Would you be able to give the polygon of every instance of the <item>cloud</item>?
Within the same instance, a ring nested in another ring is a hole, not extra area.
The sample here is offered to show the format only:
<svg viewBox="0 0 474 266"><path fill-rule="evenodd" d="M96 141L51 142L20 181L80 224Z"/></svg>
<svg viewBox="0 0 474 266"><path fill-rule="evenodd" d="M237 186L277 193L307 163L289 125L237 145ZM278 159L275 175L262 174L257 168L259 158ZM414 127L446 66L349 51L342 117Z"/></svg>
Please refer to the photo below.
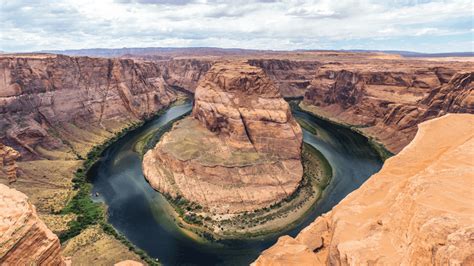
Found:
<svg viewBox="0 0 474 266"><path fill-rule="evenodd" d="M400 49L423 51L448 51L452 49L472 50L472 14L473 4L471 0L390 0L386 1L366 0L237 0L233 1L213 0L62 0L42 1L17 0L0 2L0 50L13 51L30 51L46 49L62 49L106 47L187 46L208 46L265 49L346 49L350 48L371 49ZM457 41L457 45L447 45Z"/></svg>
<svg viewBox="0 0 474 266"><path fill-rule="evenodd" d="M138 4L144 4L163 5L185 5L196 2L192 0L114 0L115 3L125 4L129 4L133 3Z"/></svg>

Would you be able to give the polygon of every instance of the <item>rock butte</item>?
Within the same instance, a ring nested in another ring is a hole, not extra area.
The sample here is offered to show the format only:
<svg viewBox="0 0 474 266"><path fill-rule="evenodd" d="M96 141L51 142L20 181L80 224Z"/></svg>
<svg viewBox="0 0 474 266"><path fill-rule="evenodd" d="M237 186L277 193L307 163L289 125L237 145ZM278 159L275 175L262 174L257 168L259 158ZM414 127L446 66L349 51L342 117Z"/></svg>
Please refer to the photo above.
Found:
<svg viewBox="0 0 474 266"><path fill-rule="evenodd" d="M181 196L204 207L209 208L212 213L236 213L263 208L284 199L294 192L302 178L303 171L301 161L302 132L292 115L288 104L283 99L278 90L261 69L241 62L222 62L214 64L201 81L196 89L195 100L192 116L184 119L175 124L172 130L163 136L160 142L144 156L143 167L145 176L154 188L173 197Z"/></svg>
<svg viewBox="0 0 474 266"><path fill-rule="evenodd" d="M264 252L253 265L367 265L371 264L388 265L472 265L474 261L474 242L472 237L474 233L474 196L473 192L474 180L474 114L449 114L421 124L414 140L397 155L386 161L381 171L373 176L357 190L349 195L329 212L318 218L294 238L287 236L281 237L275 245Z"/></svg>
<svg viewBox="0 0 474 266"><path fill-rule="evenodd" d="M37 215L35 208L28 200L27 196L17 190L11 189L4 185L0 184L0 265L65 265L64 261L61 255L61 249L58 237L50 231Z"/></svg>

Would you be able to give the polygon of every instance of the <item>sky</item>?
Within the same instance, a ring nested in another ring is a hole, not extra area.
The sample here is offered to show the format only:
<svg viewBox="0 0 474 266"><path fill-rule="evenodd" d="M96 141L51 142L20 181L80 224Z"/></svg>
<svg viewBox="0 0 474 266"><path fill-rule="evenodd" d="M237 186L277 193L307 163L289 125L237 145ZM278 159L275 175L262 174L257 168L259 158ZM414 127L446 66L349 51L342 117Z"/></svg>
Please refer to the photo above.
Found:
<svg viewBox="0 0 474 266"><path fill-rule="evenodd" d="M463 52L474 51L474 0L388 0L384 1L368 0L316 0L312 1L294 0L236 0L230 1L212 0L26 0L0 0L0 51L18 52L91 48L150 47L211 47L277 50L312 49L345 49L400 50L435 53L440 52Z"/></svg>

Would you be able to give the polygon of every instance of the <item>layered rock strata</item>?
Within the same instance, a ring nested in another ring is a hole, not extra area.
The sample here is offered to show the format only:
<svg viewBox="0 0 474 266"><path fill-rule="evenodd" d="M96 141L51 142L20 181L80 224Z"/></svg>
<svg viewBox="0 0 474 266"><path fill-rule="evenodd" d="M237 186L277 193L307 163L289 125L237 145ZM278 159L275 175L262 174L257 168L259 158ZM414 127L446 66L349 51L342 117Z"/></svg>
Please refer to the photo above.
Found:
<svg viewBox="0 0 474 266"><path fill-rule="evenodd" d="M29 202L27 196L17 190L11 189L4 185L0 184L0 265L65 265L64 261L61 255L61 249L59 240L56 235L51 232L39 218L36 213L35 207Z"/></svg>
<svg viewBox="0 0 474 266"><path fill-rule="evenodd" d="M373 176L357 190L349 195L329 212L323 215L293 238L288 236L281 237L275 245L263 253L253 265L367 265L371 264L386 265L469 265L474 263L474 242L472 237L474 233L474 195L472 191L474 176L474 130L474 115L466 114L448 114L448 115L422 123L414 140L397 155L386 161L381 171Z"/></svg>
<svg viewBox="0 0 474 266"><path fill-rule="evenodd" d="M84 155L93 145L125 127L152 115L175 99L175 95L163 79L162 72L155 63L137 63L129 59L109 59L47 55L26 55L24 56L5 56L0 58L0 141L21 153L24 160L35 159L71 159Z"/></svg>
<svg viewBox="0 0 474 266"><path fill-rule="evenodd" d="M15 179L15 172L19 173L18 180L10 185L26 194L36 207L40 216L47 225L58 234L68 230L68 223L76 218L73 214L64 215L60 212L74 195L72 180L75 172L82 164L84 159L94 146L101 144L126 128L141 122L169 105L178 95L164 79L162 67L152 62L139 62L128 59L114 59L61 56L42 54L0 55L0 143L4 144L0 150L0 183L7 184ZM75 257L72 261L88 261L83 257L99 258L100 263L114 262L118 258L140 259L118 240L105 234L101 230L102 234L95 234L95 243L72 239L67 243L80 243L85 246L71 251L67 255ZM106 245L110 252L102 253L100 244ZM14 150L21 154L21 158L14 163L16 157ZM19 258L23 258L24 254L14 253Z"/></svg>
<svg viewBox="0 0 474 266"><path fill-rule="evenodd" d="M303 108L336 121L354 126L366 134L373 137L393 153L397 153L412 140L416 133L418 124L429 119L441 116L447 113L474 113L474 93L473 72L457 72L449 68L420 69L416 70L406 69L391 72L374 70L352 70L340 69L340 66L323 66L318 70L318 74L305 94Z"/></svg>
<svg viewBox="0 0 474 266"><path fill-rule="evenodd" d="M16 161L20 156L20 155L17 151L10 147L5 145L4 144L0 142L0 172L4 175L5 175L8 181L8 183L12 183L16 181L17 177L17 173L18 167Z"/></svg>
<svg viewBox="0 0 474 266"><path fill-rule="evenodd" d="M280 90L281 94L285 97L303 97L311 82L316 76L317 70L321 63L317 61L299 61L284 59L248 59L248 64L259 67L263 69L267 75L275 84Z"/></svg>
<svg viewBox="0 0 474 266"><path fill-rule="evenodd" d="M239 62L224 62L214 64L201 81L196 91L192 116L177 122L169 133L165 134L155 148L146 153L143 162L144 174L154 188L173 197L183 197L208 209L213 213L237 213L266 207L287 197L293 193L301 180L303 172L300 158L302 139L302 131L292 116L289 106L282 98L278 90L261 69Z"/></svg>

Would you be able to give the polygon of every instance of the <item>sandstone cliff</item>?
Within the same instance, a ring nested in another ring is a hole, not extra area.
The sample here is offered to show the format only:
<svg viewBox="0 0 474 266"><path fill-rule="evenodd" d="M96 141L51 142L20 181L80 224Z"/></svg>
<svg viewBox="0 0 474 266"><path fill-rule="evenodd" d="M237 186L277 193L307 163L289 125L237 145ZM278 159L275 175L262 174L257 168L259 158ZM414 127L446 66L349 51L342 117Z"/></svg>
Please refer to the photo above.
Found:
<svg viewBox="0 0 474 266"><path fill-rule="evenodd" d="M163 79L161 70L153 63L136 63L132 60L43 55L39 56L6 56L0 58L0 141L20 152L24 160L45 158L50 159L73 159L78 155L83 156L94 145L126 126L150 116L167 105L174 99L175 95Z"/></svg>
<svg viewBox="0 0 474 266"><path fill-rule="evenodd" d="M214 213L235 213L263 208L288 196L297 188L303 173L300 157L302 140L302 131L292 116L289 106L281 97L279 91L260 69L240 62L215 63L200 82L195 95L195 102L192 115L175 124L171 132L165 134L156 147L145 155L143 163L144 174L154 188L173 197L181 196L188 200L210 209Z"/></svg>
<svg viewBox="0 0 474 266"><path fill-rule="evenodd" d="M474 196L472 192L474 176L474 115L466 114L448 114L448 115L422 123L414 140L397 155L387 160L381 171L373 176L357 190L349 195L329 212L323 215L293 238L287 236L281 237L275 245L263 253L253 265L367 265L371 264L384 265L471 265L474 261L474 242L472 236L474 232Z"/></svg>
<svg viewBox="0 0 474 266"><path fill-rule="evenodd" d="M0 183L11 183L18 175L17 181L10 185L29 196L30 202L36 206L38 214L51 230L59 234L68 230L70 221L77 218L74 214L58 214L66 205L76 192L73 188L74 173L82 164L85 157L92 147L102 143L127 127L140 122L168 106L176 97L176 92L164 81L162 67L153 62L138 62L128 59L114 59L60 56L41 54L26 54L22 55L0 55L0 143L5 144L0 149ZM68 256L73 256L73 263L112 263L120 259L140 259L119 241L100 230L95 231L93 241L82 241L88 235L82 234L68 241L68 247L77 246L68 250ZM107 247L107 253L102 252Z"/></svg>
<svg viewBox="0 0 474 266"><path fill-rule="evenodd" d="M20 155L17 151L12 148L7 146L0 142L0 171L5 175L8 180L8 184L16 181L17 177L17 171L18 167L16 163L16 161L20 156Z"/></svg>
<svg viewBox="0 0 474 266"><path fill-rule="evenodd" d="M451 112L474 113L474 95L473 72L465 72L451 68L437 67L430 68L428 63L424 62L421 66L414 67L404 62L397 64L393 64L394 69L390 69L390 64L367 69L359 66L331 65L324 65L318 71L317 77L313 80L306 94L302 107L307 110L336 121L354 126L385 145L387 149L394 153L398 152L412 140L417 130L417 124L432 118Z"/></svg>
<svg viewBox="0 0 474 266"><path fill-rule="evenodd" d="M285 97L299 97L304 96L306 90L310 85L311 81L315 78L317 69L322 64L317 61L299 61L284 59L249 59L248 64L262 68L269 77L280 90L281 94Z"/></svg>
<svg viewBox="0 0 474 266"><path fill-rule="evenodd" d="M39 218L36 213L35 207L29 202L27 197L22 193L8 187L4 185L0 184L0 265L65 265L61 253L59 239L46 226Z"/></svg>
<svg viewBox="0 0 474 266"><path fill-rule="evenodd" d="M157 62L163 69L163 77L168 84L173 87L186 90L190 92L194 92L198 84L198 82L205 74L210 68L213 62L214 61L203 59L176 59L163 62Z"/></svg>

